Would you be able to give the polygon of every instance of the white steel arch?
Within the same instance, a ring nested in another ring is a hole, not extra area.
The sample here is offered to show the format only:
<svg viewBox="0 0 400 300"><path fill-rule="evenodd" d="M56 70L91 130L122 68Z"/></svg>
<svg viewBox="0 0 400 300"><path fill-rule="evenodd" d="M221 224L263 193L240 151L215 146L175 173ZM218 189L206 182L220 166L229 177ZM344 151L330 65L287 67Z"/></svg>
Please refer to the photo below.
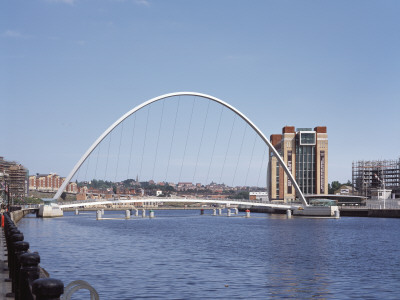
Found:
<svg viewBox="0 0 400 300"><path fill-rule="evenodd" d="M193 92L176 92L162 95L151 99L137 106L122 116L116 121L106 130L98 138L80 159L76 164L54 196L50 201L56 201L60 196L72 178L80 167L103 139L115 128L128 117L148 105L157 101L176 96L195 96L208 99L209 100L214 101L228 108L240 117L249 125L253 128L253 129L268 146L275 156L294 186L298 196L304 206L308 206L304 196L290 171L277 151L266 137L254 123L242 113L234 107L227 103L215 97L205 94Z"/></svg>

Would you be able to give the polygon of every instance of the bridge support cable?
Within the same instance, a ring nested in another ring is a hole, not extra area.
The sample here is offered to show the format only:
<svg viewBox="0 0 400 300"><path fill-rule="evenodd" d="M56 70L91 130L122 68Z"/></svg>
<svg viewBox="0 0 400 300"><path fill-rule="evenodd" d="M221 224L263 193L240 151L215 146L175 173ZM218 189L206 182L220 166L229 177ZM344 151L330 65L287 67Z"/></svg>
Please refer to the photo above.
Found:
<svg viewBox="0 0 400 300"><path fill-rule="evenodd" d="M263 169L265 157L266 157L268 152L267 153L267 149L266 148L263 152L262 157L262 161L260 167L259 173L258 175L257 186L260 186L260 182L261 174Z"/></svg>
<svg viewBox="0 0 400 300"><path fill-rule="evenodd" d="M75 179L78 183L79 181L81 169L80 167L77 171Z"/></svg>
<svg viewBox="0 0 400 300"><path fill-rule="evenodd" d="M117 180L118 171L119 163L120 153L122 138L124 126L124 122L122 122L121 125L121 131L119 145L117 159L116 167L116 171L114 181L115 183Z"/></svg>
<svg viewBox="0 0 400 300"><path fill-rule="evenodd" d="M107 179L108 164L109 156L111 141L112 134L110 134L109 137L109 141L107 153L106 160L105 170L104 181L108 180Z"/></svg>
<svg viewBox="0 0 400 300"><path fill-rule="evenodd" d="M246 173L245 182L244 186L247 186L247 182L249 173L253 159L254 151L256 143L257 137L256 133L254 139L254 140L251 153L250 160L249 165L248 163L248 168Z"/></svg>
<svg viewBox="0 0 400 300"><path fill-rule="evenodd" d="M207 105L206 112L203 124L200 141L197 153L195 166L194 171L192 183L193 181L194 183L197 170L199 158L200 153L203 140L205 129L207 122L209 110L210 105L211 101L208 101Z"/></svg>
<svg viewBox="0 0 400 300"><path fill-rule="evenodd" d="M193 97L193 101L191 111L189 120L189 124L186 136L185 144L184 149L182 161L179 174L179 178L178 182L182 181L181 180L181 177L184 163L185 159L187 146L190 132L191 130L191 128L193 113L195 105L195 97Z"/></svg>
<svg viewBox="0 0 400 300"><path fill-rule="evenodd" d="M131 141L130 145L129 158L128 166L127 171L127 178L126 176L127 180L129 177L131 162L132 152L134 139L135 133L136 119L136 115L135 113L133 120L133 127Z"/></svg>
<svg viewBox="0 0 400 300"><path fill-rule="evenodd" d="M171 157L172 148L174 139L176 126L177 118L179 110L180 102L180 97L179 95L177 106L175 115L173 128L172 132L172 136L170 146L169 152L167 165L165 179L164 181L167 181L168 177L168 174Z"/></svg>
<svg viewBox="0 0 400 300"><path fill-rule="evenodd" d="M86 162L86 167L84 181L89 181L91 180L88 180L87 175L89 166L90 160L91 157L89 156Z"/></svg>
<svg viewBox="0 0 400 300"><path fill-rule="evenodd" d="M219 183L221 183L224 170L226 162L226 161L230 147L232 135L234 129L235 123L237 116L235 113L233 120L233 124L232 124L228 140L228 142L224 158L223 164L221 170L219 181Z"/></svg>
<svg viewBox="0 0 400 300"><path fill-rule="evenodd" d="M245 126L242 138L241 144L239 150L239 156L238 156L236 165L233 176L232 182L232 186L234 186L234 183L236 176L238 165L239 164L242 150L245 136L246 136L247 126Z"/></svg>
<svg viewBox="0 0 400 300"><path fill-rule="evenodd" d="M94 179L96 179L97 173L98 163L100 152L101 143L100 143L97 148L97 155L95 169L94 175Z"/></svg>
<svg viewBox="0 0 400 300"><path fill-rule="evenodd" d="M208 184L208 181L211 168L213 160L214 152L215 152L215 148L219 133L222 116L223 110L223 108L225 107L221 106L221 111L219 115L219 118L216 133L213 145L212 151L211 158L209 166L207 173L207 175L206 179L205 184Z"/></svg>
<svg viewBox="0 0 400 300"><path fill-rule="evenodd" d="M144 153L146 144L147 133L148 123L150 111L151 106L149 106L147 110L147 114L145 126L144 136L144 140L143 144L141 160L140 167L139 176L142 177L142 170L144 157Z"/></svg>
<svg viewBox="0 0 400 300"><path fill-rule="evenodd" d="M242 118L259 136L269 148L272 153L277 159L283 170L290 179L303 206L308 206L303 194L298 185L291 172L286 165L283 159L267 138L256 125L241 112L229 104L215 97L201 93L189 92L177 92L162 95L151 99L137 106L126 113L111 125L108 129L103 132L78 161L54 196L50 201L54 201L58 199L66 186L87 158L101 141L115 129L118 125L132 114L148 105L163 99L179 96L195 96L216 102L226 107Z"/></svg>
<svg viewBox="0 0 400 300"><path fill-rule="evenodd" d="M164 109L165 101L167 100L163 100L162 103L162 109L160 121L158 131L158 133L156 145L156 149L153 166L152 172L152 176L151 179L154 179L155 168L157 160L158 153L158 149L160 136L163 120L164 113Z"/></svg>

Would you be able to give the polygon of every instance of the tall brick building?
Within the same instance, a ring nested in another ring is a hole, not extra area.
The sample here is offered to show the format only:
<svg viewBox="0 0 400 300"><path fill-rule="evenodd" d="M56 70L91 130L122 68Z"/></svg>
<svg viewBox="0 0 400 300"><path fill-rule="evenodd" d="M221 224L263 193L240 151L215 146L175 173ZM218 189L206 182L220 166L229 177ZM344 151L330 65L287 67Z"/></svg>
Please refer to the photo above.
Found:
<svg viewBox="0 0 400 300"><path fill-rule="evenodd" d="M273 145L281 156L291 172L300 188L304 194L328 194L328 141L327 128L322 126L316 127L312 130L311 128L300 128L296 129L292 126L285 126L282 130L282 134L274 134L270 136L270 140ZM284 202L290 202L294 200L296 196L296 192L291 182L276 158L270 150L269 154L268 177L268 189L270 200L284 200Z"/></svg>

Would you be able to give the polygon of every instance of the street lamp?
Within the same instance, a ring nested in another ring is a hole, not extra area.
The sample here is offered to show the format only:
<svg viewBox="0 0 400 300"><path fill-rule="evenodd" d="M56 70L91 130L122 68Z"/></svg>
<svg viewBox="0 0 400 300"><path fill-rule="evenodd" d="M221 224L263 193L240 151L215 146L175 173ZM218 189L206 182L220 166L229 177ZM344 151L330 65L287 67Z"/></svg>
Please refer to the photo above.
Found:
<svg viewBox="0 0 400 300"><path fill-rule="evenodd" d="M383 187L383 191L384 205L384 209L385 209L386 193L385 187L385 183L383 171L383 167L382 165L381 171L382 183Z"/></svg>

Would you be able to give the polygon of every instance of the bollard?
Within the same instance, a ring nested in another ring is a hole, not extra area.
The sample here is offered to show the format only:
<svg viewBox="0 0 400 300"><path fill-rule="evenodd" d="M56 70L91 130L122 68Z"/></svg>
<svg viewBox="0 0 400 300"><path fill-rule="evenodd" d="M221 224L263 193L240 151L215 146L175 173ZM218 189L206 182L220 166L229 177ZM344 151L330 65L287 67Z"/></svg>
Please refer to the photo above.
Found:
<svg viewBox="0 0 400 300"><path fill-rule="evenodd" d="M142 216L143 218L146 217L146 212L144 208L142 211Z"/></svg>
<svg viewBox="0 0 400 300"><path fill-rule="evenodd" d="M154 211L152 210L150 210L149 214L149 218L154 218Z"/></svg>
<svg viewBox="0 0 400 300"><path fill-rule="evenodd" d="M204 215L204 209L201 209L200 211L200 215Z"/></svg>
<svg viewBox="0 0 400 300"><path fill-rule="evenodd" d="M96 220L101 220L102 219L102 215L100 210L97 210L96 215Z"/></svg>
<svg viewBox="0 0 400 300"><path fill-rule="evenodd" d="M214 207L213 212L213 216L216 216L216 209Z"/></svg>
<svg viewBox="0 0 400 300"><path fill-rule="evenodd" d="M334 213L334 217L338 219L339 217L340 219L340 211L339 210L335 210Z"/></svg>
<svg viewBox="0 0 400 300"><path fill-rule="evenodd" d="M246 213L245 217L248 218L250 217L250 210L248 209L244 212Z"/></svg>
<svg viewBox="0 0 400 300"><path fill-rule="evenodd" d="M287 219L291 219L292 217L292 212L289 208L286 212Z"/></svg>
<svg viewBox="0 0 400 300"><path fill-rule="evenodd" d="M6 237L6 244L8 253L10 253L11 241L11 237L15 234L21 234L21 233L15 226L11 226L9 230Z"/></svg>
<svg viewBox="0 0 400 300"><path fill-rule="evenodd" d="M21 268L20 261L20 256L28 252L29 247L29 243L24 241L18 241L13 243L14 253L14 258L13 256L14 264L14 270L12 280L12 291L15 295L16 297L14 298L18 299L18 288L16 288L20 285L18 284L19 280L20 266Z"/></svg>
<svg viewBox="0 0 400 300"><path fill-rule="evenodd" d="M237 215L238 213L238 208L234 208L234 214Z"/></svg>
<svg viewBox="0 0 400 300"><path fill-rule="evenodd" d="M228 207L227 212L227 216L230 217L231 215L231 211Z"/></svg>
<svg viewBox="0 0 400 300"><path fill-rule="evenodd" d="M12 279L14 278L15 270L15 255L14 242L21 241L25 240L24 239L24 237L22 233L14 233L10 238L9 244L10 242L8 253L8 261L9 271L10 277L8 277Z"/></svg>
<svg viewBox="0 0 400 300"><path fill-rule="evenodd" d="M20 256L20 262L21 266L19 274L19 282L18 295L19 299L29 300L33 299L31 291L31 285L34 280L38 279L40 274L39 265L40 261L40 257L38 253L25 253Z"/></svg>
<svg viewBox="0 0 400 300"><path fill-rule="evenodd" d="M126 210L125 213L125 219L130 219L130 210Z"/></svg>
<svg viewBox="0 0 400 300"><path fill-rule="evenodd" d="M104 209L101 209L101 215L104 215Z"/></svg>
<svg viewBox="0 0 400 300"><path fill-rule="evenodd" d="M135 216L138 217L139 215L139 210L137 209L135 209Z"/></svg>
<svg viewBox="0 0 400 300"><path fill-rule="evenodd" d="M32 285L32 291L35 296L36 296L35 300L53 300L60 299L60 297L64 292L64 286L63 282L57 279L51 278L41 278L35 280Z"/></svg>
<svg viewBox="0 0 400 300"><path fill-rule="evenodd" d="M220 207L218 210L218 215L221 215L222 213L222 209Z"/></svg>
<svg viewBox="0 0 400 300"><path fill-rule="evenodd" d="M75 215L79 215L79 210L77 208L75 211Z"/></svg>

